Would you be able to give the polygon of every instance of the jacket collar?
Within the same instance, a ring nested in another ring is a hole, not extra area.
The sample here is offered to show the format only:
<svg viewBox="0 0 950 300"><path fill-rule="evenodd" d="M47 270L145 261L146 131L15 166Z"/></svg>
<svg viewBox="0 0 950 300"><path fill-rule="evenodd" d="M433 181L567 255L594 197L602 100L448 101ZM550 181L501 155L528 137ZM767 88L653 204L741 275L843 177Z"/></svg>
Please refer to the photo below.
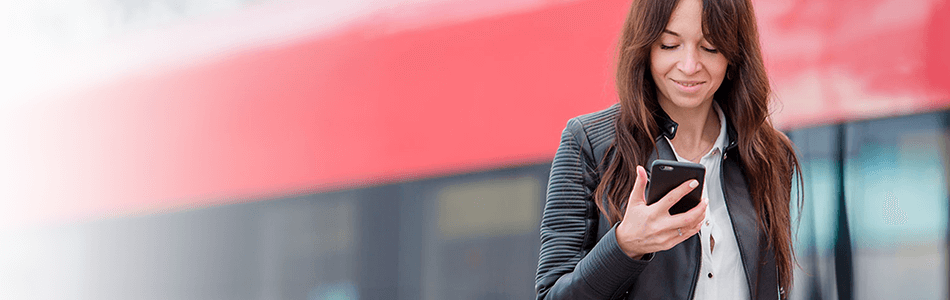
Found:
<svg viewBox="0 0 950 300"><path fill-rule="evenodd" d="M678 128L678 123L672 120L664 110L661 108L653 112L655 120L661 130L661 135L657 138L665 137L670 140L674 138ZM736 140L737 134L733 126L732 120L726 114L727 134L729 142L724 151L724 152L732 150L736 147ZM724 115L725 111L723 111Z"/></svg>

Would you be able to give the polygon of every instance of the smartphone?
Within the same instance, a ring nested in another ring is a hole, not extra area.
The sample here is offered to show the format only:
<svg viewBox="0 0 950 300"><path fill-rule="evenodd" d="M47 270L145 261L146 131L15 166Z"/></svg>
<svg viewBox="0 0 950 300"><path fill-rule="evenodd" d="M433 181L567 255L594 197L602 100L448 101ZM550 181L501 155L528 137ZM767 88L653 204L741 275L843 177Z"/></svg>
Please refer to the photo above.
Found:
<svg viewBox="0 0 950 300"><path fill-rule="evenodd" d="M700 164L689 162L685 162L657 159L652 163L650 178L647 188L646 203L650 205L656 202L672 190L688 180L693 179L697 180L699 185L682 198L669 209L669 213L673 215L685 212L699 204L701 200L704 181L705 167Z"/></svg>

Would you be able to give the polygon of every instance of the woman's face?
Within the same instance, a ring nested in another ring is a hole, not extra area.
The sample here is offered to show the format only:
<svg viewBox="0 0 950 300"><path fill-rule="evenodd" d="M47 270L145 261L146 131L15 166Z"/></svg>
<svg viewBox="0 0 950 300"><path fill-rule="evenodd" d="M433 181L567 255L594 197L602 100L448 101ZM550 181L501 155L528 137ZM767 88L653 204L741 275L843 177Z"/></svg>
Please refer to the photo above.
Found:
<svg viewBox="0 0 950 300"><path fill-rule="evenodd" d="M723 81L728 64L727 59L705 40L702 31L702 5L701 0L681 0L677 5L661 37L651 48L651 72L657 87L658 100L663 107L695 108L712 100L714 94Z"/></svg>

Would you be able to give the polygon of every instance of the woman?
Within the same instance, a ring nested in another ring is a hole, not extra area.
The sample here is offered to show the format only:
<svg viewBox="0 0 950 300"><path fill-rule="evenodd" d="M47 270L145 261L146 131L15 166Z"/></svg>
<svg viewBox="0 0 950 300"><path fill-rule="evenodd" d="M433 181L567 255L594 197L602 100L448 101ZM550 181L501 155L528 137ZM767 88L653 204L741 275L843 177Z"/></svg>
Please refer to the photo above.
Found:
<svg viewBox="0 0 950 300"><path fill-rule="evenodd" d="M617 81L620 102L605 110L569 120L553 163L541 228L542 243L536 283L537 299L784 299L792 278L793 255L791 246L789 207L793 174L799 167L791 142L768 121L769 84L764 70L752 6L749 0L635 0L621 36ZM699 187L695 179L685 182L651 206L644 205L644 193L648 176L644 168L658 158L701 163L706 167L705 186ZM703 201L688 212L671 216L666 210L692 189L703 188Z"/></svg>

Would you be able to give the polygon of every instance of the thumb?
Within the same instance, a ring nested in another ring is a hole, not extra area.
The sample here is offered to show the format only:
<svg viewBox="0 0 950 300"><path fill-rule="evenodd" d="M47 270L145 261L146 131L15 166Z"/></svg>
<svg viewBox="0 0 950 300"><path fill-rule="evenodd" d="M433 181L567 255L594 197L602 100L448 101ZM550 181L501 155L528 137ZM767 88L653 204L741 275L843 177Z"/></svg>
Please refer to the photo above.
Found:
<svg viewBox="0 0 950 300"><path fill-rule="evenodd" d="M634 185L631 193L628 199L628 203L627 207L638 205L646 205L645 200L645 189L647 182L647 175L645 169L641 166L638 165L636 168L636 176Z"/></svg>

